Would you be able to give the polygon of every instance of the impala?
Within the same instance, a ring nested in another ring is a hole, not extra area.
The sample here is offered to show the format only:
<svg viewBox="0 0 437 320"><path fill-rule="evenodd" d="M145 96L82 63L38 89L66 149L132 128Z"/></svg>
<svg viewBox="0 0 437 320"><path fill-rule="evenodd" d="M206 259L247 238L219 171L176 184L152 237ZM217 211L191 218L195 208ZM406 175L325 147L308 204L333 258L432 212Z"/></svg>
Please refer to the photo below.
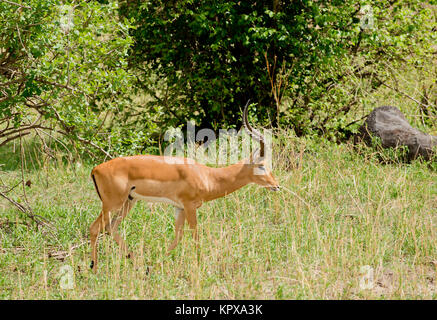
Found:
<svg viewBox="0 0 437 320"><path fill-rule="evenodd" d="M91 174L97 193L102 201L102 210L100 214L90 227L91 250L91 268L95 271L97 267L97 240L99 233L105 231L111 234L121 249L128 257L132 256L117 230L120 223L132 208L137 200L143 200L151 202L165 202L173 205L176 211L175 220L175 238L168 248L168 252L175 248L183 234L183 226L186 219L193 232L194 240L198 241L196 211L204 202L223 197L250 183L254 183L275 191L279 190L279 186L272 174L265 164L264 155L265 148L263 135L251 127L248 121L248 101L243 112L243 123L245 128L252 137L260 143L260 149L251 154L249 159L242 160L235 164L220 168L212 168L186 158L148 155L141 155L115 158L97 166L92 170Z"/></svg>

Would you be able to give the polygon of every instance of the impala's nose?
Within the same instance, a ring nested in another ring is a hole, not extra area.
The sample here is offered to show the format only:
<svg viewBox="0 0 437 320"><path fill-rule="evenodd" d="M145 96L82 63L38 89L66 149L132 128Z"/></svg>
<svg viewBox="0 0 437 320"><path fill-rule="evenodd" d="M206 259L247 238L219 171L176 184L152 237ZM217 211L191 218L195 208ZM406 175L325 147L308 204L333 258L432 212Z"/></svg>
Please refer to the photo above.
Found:
<svg viewBox="0 0 437 320"><path fill-rule="evenodd" d="M280 190L280 186L278 184L277 186L271 187L268 188L272 191L279 191Z"/></svg>

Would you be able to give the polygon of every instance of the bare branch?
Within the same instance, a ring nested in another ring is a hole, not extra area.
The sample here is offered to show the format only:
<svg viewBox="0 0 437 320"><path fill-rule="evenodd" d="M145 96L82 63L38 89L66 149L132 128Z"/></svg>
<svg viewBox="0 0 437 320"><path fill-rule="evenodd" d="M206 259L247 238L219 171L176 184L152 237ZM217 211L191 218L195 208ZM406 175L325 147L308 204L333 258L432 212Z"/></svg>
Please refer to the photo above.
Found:
<svg viewBox="0 0 437 320"><path fill-rule="evenodd" d="M49 221L42 217L33 213L30 209L17 202L11 198L7 196L5 192L0 191L0 195L11 203L16 207L39 225L41 225L50 226Z"/></svg>
<svg viewBox="0 0 437 320"><path fill-rule="evenodd" d="M420 105L424 107L429 107L428 105L424 104L423 103L419 101L402 91L387 84L383 81L379 79L379 78L375 76L375 79L379 81L380 83L386 87L399 93L403 95L409 99L413 101L419 105Z"/></svg>
<svg viewBox="0 0 437 320"><path fill-rule="evenodd" d="M93 142L77 135L74 135L75 138L81 142L86 144L90 145L99 150L107 156L108 158L113 159L113 156L106 151L104 149ZM66 136L70 136L71 134L68 133L63 131L56 131Z"/></svg>
<svg viewBox="0 0 437 320"><path fill-rule="evenodd" d="M22 7L20 8L33 9L29 6L23 5L7 0L0 0L1 1L17 6Z"/></svg>
<svg viewBox="0 0 437 320"><path fill-rule="evenodd" d="M8 138L2 142L0 143L0 147L13 140L20 138L20 136L24 136L30 134L30 132L22 132L14 136Z"/></svg>

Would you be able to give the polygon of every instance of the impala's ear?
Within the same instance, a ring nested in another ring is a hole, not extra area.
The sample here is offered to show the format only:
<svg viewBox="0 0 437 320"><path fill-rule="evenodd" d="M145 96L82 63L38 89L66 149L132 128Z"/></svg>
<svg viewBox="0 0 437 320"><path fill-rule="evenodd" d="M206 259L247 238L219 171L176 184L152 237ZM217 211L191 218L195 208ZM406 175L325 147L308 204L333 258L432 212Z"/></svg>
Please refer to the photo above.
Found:
<svg viewBox="0 0 437 320"><path fill-rule="evenodd" d="M258 147L251 155L250 159L250 163L252 164L256 164L262 162L264 158L260 156L260 150Z"/></svg>

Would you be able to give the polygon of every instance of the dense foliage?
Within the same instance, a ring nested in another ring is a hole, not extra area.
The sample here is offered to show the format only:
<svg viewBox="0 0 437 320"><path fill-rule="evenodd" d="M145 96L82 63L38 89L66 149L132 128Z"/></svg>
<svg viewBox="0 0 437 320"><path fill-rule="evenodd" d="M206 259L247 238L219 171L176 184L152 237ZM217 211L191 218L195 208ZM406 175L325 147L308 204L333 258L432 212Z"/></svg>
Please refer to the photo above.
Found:
<svg viewBox="0 0 437 320"><path fill-rule="evenodd" d="M348 133L347 113L362 102L361 98L383 84L391 75L391 69L398 68L400 64L413 64L417 69L432 63L435 38L432 7L425 1L223 1L201 0L167 1L154 0L150 1L127 1L120 7L122 15L135 19L137 27L131 31L135 41L130 58L131 65L138 73L138 84L155 98L150 102L164 106L169 119L178 125L194 118L200 127L239 126L241 108L249 98L258 103L257 112L258 118L276 127L281 124L294 127L298 135L314 132L340 137Z"/></svg>
<svg viewBox="0 0 437 320"><path fill-rule="evenodd" d="M0 140L0 145L28 133L30 129L40 129L39 134L55 131L67 137L71 142L79 141L96 145L104 138L97 135L105 120L99 114L117 111L124 106L122 95L128 90L131 77L127 69L126 57L128 48L132 42L128 32L128 25L120 22L117 16L117 1L105 5L94 1L83 1L64 6L60 0L30 0L20 4L0 1Z"/></svg>
<svg viewBox="0 0 437 320"><path fill-rule="evenodd" d="M215 128L240 127L241 109L249 98L255 103L253 119L263 126L294 128L297 135L319 135L334 140L346 138L355 130L369 96L381 87L385 87L412 100L422 114L424 124L432 122L436 115L435 22L435 3L417 0L387 1L307 1L220 1L204 0L160 1L118 1L114 0L76 1L45 0L11 1L0 0L0 146L33 132L41 136L62 140L70 151L86 144L85 150L92 154L119 154L145 151L154 152L168 127L186 126L187 120L194 120L197 126ZM398 73L409 74L411 70L417 75L414 86L420 98L407 95L398 81Z"/></svg>

